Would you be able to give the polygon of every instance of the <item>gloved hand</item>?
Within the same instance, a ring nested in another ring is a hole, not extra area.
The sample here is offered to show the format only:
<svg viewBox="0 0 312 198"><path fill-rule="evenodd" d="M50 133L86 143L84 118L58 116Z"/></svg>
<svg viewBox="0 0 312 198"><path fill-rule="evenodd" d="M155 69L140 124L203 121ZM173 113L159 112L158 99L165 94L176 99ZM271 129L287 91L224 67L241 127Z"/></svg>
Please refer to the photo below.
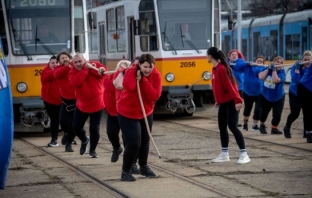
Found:
<svg viewBox="0 0 312 198"><path fill-rule="evenodd" d="M142 76L142 74L140 70L137 70L137 73L136 78L139 82L141 80Z"/></svg>
<svg viewBox="0 0 312 198"><path fill-rule="evenodd" d="M296 60L298 61L295 63L296 70L300 70L301 65L300 64L300 60Z"/></svg>
<svg viewBox="0 0 312 198"><path fill-rule="evenodd" d="M271 62L269 66L268 64L268 70L272 70L274 68L274 64Z"/></svg>
<svg viewBox="0 0 312 198"><path fill-rule="evenodd" d="M248 61L247 64L250 66L254 66L255 65L252 61Z"/></svg>
<svg viewBox="0 0 312 198"><path fill-rule="evenodd" d="M100 75L104 75L105 70L106 71L104 67L100 67L98 70L98 72Z"/></svg>
<svg viewBox="0 0 312 198"><path fill-rule="evenodd" d="M276 71L276 67L272 64L272 69L271 67L272 71Z"/></svg>

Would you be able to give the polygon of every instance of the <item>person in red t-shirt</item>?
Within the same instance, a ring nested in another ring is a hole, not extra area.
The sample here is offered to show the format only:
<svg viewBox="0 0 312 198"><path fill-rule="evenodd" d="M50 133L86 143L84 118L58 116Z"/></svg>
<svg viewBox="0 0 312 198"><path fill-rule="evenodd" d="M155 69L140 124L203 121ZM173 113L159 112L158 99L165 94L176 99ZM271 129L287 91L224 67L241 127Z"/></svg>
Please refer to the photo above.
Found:
<svg viewBox="0 0 312 198"><path fill-rule="evenodd" d="M121 69L121 71L129 67L131 63L130 61L126 60L123 60L119 61L116 68L117 72L104 79L104 101L106 108L107 114L106 129L108 138L113 146L113 150L111 158L111 162L117 162L119 158L119 155L122 153L123 149L120 144L119 135L120 128L117 115L116 102L116 92L121 92L121 90L117 90L114 86L113 84L113 80L117 77Z"/></svg>
<svg viewBox="0 0 312 198"><path fill-rule="evenodd" d="M213 67L212 83L214 98L215 96L215 107L219 109L218 112L218 124L220 132L221 143L222 147L222 153L216 158L211 161L214 162L225 162L230 161L228 150L229 138L227 127L228 127L233 134L240 149L241 154L237 162L239 164L244 164L250 162L250 160L247 154L245 146L244 138L241 132L237 126L239 111L242 107L243 101L239 93L236 81L231 68L227 62L225 57L222 51L215 47L212 47L207 50L207 59L209 63L212 63Z"/></svg>
<svg viewBox="0 0 312 198"><path fill-rule="evenodd" d="M62 145L65 145L65 152L73 152L72 145L72 143L77 143L74 141L68 141L68 139L74 140L75 136L74 132L72 128L72 120L76 102L75 89L70 83L68 78L68 74L70 70L72 67L71 61L72 57L69 53L65 52L62 52L57 55L57 61L60 65L55 68L54 76L57 82L61 96L62 102L61 110L59 118L60 122L61 129L64 131L64 135L61 141Z"/></svg>
<svg viewBox="0 0 312 198"><path fill-rule="evenodd" d="M52 56L49 61L47 65L43 70L40 77L41 77L41 83L42 85L41 94L46 110L51 122L50 121L51 142L47 145L50 147L58 146L57 139L58 139L59 121L59 116L61 108L61 104L62 104L61 98L55 77L54 78L54 73L56 65L57 65L57 61L55 56Z"/></svg>
<svg viewBox="0 0 312 198"><path fill-rule="evenodd" d="M104 81L104 77L110 77L103 73L107 70L105 66L98 62L90 62L86 64L87 62L82 54L76 54L73 59L74 67L70 71L68 75L69 80L75 89L75 93L77 101L76 106L73 117L73 122L72 126L75 133L79 138L81 140L80 155L86 154L87 146L90 138L90 148L89 154L91 158L98 158L96 151L96 147L98 143L100 136L100 123L104 106L105 108L103 97L104 88L103 85ZM86 136L86 132L83 129L86 121L90 117L90 123L89 127L90 137ZM91 64L98 68L98 71L89 68L88 64Z"/></svg>
<svg viewBox="0 0 312 198"><path fill-rule="evenodd" d="M142 54L138 65L133 65L125 71L123 82L123 90L117 103L118 120L119 120L123 138L126 144L123 159L121 181L135 181L136 179L132 176L131 167L137 154L138 155L140 170L140 174L147 177L156 177L155 173L151 170L147 164L147 160L149 151L149 144L150 140L142 111L138 94L137 79L139 82L142 98L150 130L152 128L154 107L156 100L158 100L161 95L162 91L161 75L154 65L155 61L153 56L149 54ZM138 71L139 71L140 76L136 76Z"/></svg>

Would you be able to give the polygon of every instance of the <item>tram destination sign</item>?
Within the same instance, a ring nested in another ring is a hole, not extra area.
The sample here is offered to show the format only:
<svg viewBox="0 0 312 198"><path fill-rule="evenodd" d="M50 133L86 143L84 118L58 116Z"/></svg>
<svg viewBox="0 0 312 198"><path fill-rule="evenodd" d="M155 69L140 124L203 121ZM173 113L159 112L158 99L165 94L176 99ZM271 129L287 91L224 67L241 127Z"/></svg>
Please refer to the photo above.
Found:
<svg viewBox="0 0 312 198"><path fill-rule="evenodd" d="M11 9L21 9L46 8L50 8L61 7L65 6L66 2L65 1L67 0L7 0L7 6L8 4Z"/></svg>

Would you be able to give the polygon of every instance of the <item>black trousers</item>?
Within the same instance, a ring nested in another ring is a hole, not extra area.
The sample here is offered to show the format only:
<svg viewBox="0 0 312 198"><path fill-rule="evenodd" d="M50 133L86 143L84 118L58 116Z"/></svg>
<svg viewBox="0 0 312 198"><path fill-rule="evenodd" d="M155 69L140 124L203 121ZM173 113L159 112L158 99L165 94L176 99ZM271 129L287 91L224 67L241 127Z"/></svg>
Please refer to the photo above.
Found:
<svg viewBox="0 0 312 198"><path fill-rule="evenodd" d="M47 102L44 101L44 104L48 115L50 119L50 124L51 140L53 141L57 141L58 137L59 125L59 118L61 109L61 105L57 105L51 104Z"/></svg>
<svg viewBox="0 0 312 198"><path fill-rule="evenodd" d="M119 134L120 128L118 120L118 116L113 116L108 113L107 116L106 129L108 138L110 141L113 147L113 149L118 149L120 146L120 141Z"/></svg>
<svg viewBox="0 0 312 198"><path fill-rule="evenodd" d="M286 126L290 128L293 122L299 117L301 109L301 104L299 100L298 96L295 95L290 92L289 93L289 99L290 113L287 118Z"/></svg>
<svg viewBox="0 0 312 198"><path fill-rule="evenodd" d="M299 100L302 106L303 118L304 123L304 127L305 131L312 131L312 92L305 87L305 86L300 83L298 84L297 91Z"/></svg>
<svg viewBox="0 0 312 198"><path fill-rule="evenodd" d="M70 100L69 100L62 98L62 102L60 115L59 117L61 129L65 132L63 133L67 133L68 138L66 143L67 145L71 144L75 137L75 134L72 127L73 116L76 102L76 99Z"/></svg>
<svg viewBox="0 0 312 198"><path fill-rule="evenodd" d="M98 111L93 113L86 113L81 111L76 107L74 111L73 122L73 129L75 133L83 143L87 141L86 130L85 132L84 127L85 123L90 116L90 123L89 127L90 137L90 149L91 151L95 151L97 145L100 137L100 123L103 111L103 110Z"/></svg>
<svg viewBox="0 0 312 198"><path fill-rule="evenodd" d="M243 113L244 116L249 117L251 113L252 107L253 109L253 105L255 102L255 106L253 115L253 119L255 120L259 120L260 118L261 106L260 108L259 96L249 96L248 94L244 93L243 92L243 97L245 105Z"/></svg>
<svg viewBox="0 0 312 198"><path fill-rule="evenodd" d="M147 161L149 152L149 145L150 139L144 119L133 119L125 117L119 114L118 113L118 118L122 133L125 143L126 144L124 153L123 157L123 161L122 170L126 171L130 170L132 165L135 160L136 156L138 156L139 162L140 167L147 165ZM147 116L148 123L149 125L150 131L152 130L153 118L153 114Z"/></svg>
<svg viewBox="0 0 312 198"><path fill-rule="evenodd" d="M238 128L237 125L238 121L239 113L235 108L235 104L233 100L230 101L225 103L221 103L219 106L218 115L218 127L219 125L221 143L222 147L228 147L229 142L229 138L228 129L228 127L233 134L240 149L245 149L245 145L244 138L241 132Z"/></svg>
<svg viewBox="0 0 312 198"><path fill-rule="evenodd" d="M261 109L260 118L260 122L264 123L267 119L268 115L272 108L272 115L273 117L271 123L274 126L278 126L280 122L282 113L284 106L285 99L285 95L279 100L275 102L271 102L266 99L261 93L260 95L260 103Z"/></svg>

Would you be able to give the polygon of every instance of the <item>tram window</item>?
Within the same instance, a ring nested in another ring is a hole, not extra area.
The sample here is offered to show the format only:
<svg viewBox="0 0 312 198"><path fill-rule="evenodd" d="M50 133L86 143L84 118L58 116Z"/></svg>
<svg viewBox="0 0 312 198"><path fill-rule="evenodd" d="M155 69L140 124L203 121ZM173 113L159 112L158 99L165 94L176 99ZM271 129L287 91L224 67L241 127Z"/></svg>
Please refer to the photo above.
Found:
<svg viewBox="0 0 312 198"><path fill-rule="evenodd" d="M231 48L230 46L231 42L231 36L227 35L229 36L224 36L224 47L223 47L225 54L228 54Z"/></svg>
<svg viewBox="0 0 312 198"><path fill-rule="evenodd" d="M242 39L242 52L246 59L247 55L247 39Z"/></svg>
<svg viewBox="0 0 312 198"><path fill-rule="evenodd" d="M253 57L255 57L261 55L259 52L260 47L259 43L260 45L259 41L260 43L260 32L254 32L253 35L253 51L254 49Z"/></svg>
<svg viewBox="0 0 312 198"><path fill-rule="evenodd" d="M271 46L271 58L273 58L277 56L278 56L278 32L277 30L273 30L271 31L270 32L270 41L272 45Z"/></svg>
<svg viewBox="0 0 312 198"><path fill-rule="evenodd" d="M295 34L293 35L287 35L285 39L285 48L286 60L297 60L299 58L300 54L300 34Z"/></svg>
<svg viewBox="0 0 312 198"><path fill-rule="evenodd" d="M117 44L117 51L120 52L125 52L126 50L126 39L125 22L125 14L124 7L122 6L117 8L116 9L116 13L117 31L117 36L116 40Z"/></svg>
<svg viewBox="0 0 312 198"><path fill-rule="evenodd" d="M140 2L139 9L139 20L140 26L139 24L140 30L139 28L140 41L141 51L157 51L159 48L158 38L157 33L156 20L155 13L154 4L152 0L144 0Z"/></svg>
<svg viewBox="0 0 312 198"><path fill-rule="evenodd" d="M292 45L292 35L287 35L285 38L285 46L284 44L285 48L285 52L286 60L291 60L292 49L290 48L292 48L291 43Z"/></svg>
<svg viewBox="0 0 312 198"><path fill-rule="evenodd" d="M114 12L114 9L110 9L109 11L108 9L106 13L107 17L107 48L108 52L116 52L117 50L117 44L115 38L117 38L116 29L116 24Z"/></svg>
<svg viewBox="0 0 312 198"><path fill-rule="evenodd" d="M302 45L301 53L302 55L304 51L308 49L307 46L308 39L307 36L307 27L302 27L302 43L301 41Z"/></svg>

